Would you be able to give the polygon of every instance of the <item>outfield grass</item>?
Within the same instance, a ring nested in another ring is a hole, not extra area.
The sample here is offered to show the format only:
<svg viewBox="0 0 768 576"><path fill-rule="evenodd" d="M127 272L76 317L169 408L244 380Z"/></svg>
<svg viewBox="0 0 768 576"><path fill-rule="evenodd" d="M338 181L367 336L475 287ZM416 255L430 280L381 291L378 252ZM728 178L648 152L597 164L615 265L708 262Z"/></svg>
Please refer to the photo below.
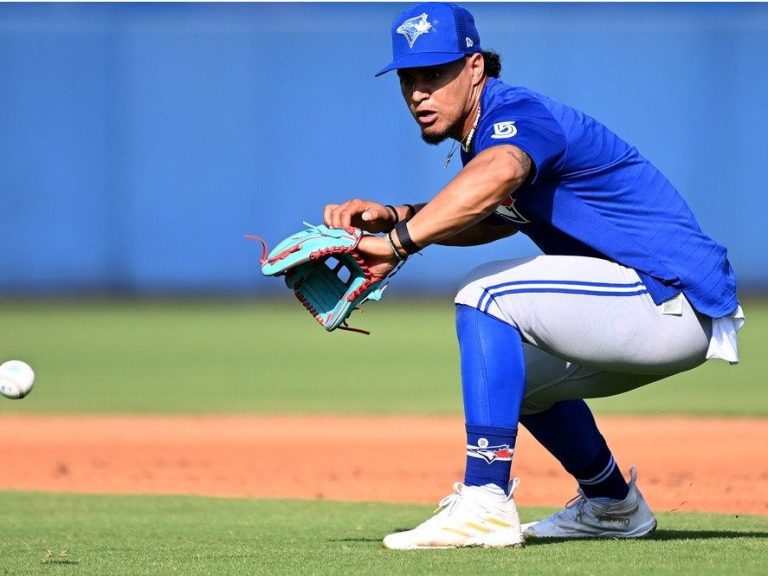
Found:
<svg viewBox="0 0 768 576"><path fill-rule="evenodd" d="M31 363L38 373L36 390L22 402L0 402L1 412L50 413L293 413L460 414L461 406L457 348L453 326L453 307L450 300L405 302L394 300L368 304L365 313L353 315L353 325L373 330L371 336L340 332L325 333L295 301L286 297L276 302L180 301L162 302L130 301L73 303L0 301L0 358L22 358ZM749 416L768 416L768 388L764 384L768 366L768 302L752 301L745 304L748 320L741 337L742 364L733 367L718 361L620 396L591 402L599 414L675 414Z"/></svg>
<svg viewBox="0 0 768 576"><path fill-rule="evenodd" d="M353 324L373 330L369 337L348 333L325 334L295 302L137 301L63 303L0 301L0 358L25 358L39 373L35 390L25 401L0 401L0 413L121 413L125 414L264 413L459 414L461 409L457 352L450 299L439 301L373 303ZM0 492L0 575L96 575L411 574L420 575L511 574L604 574L698 576L702 575L764 574L768 547L768 517L681 513L660 513L661 529L651 538L640 541L563 542L531 545L521 550L468 550L401 553L379 549L379 541L386 532L413 526L430 514L430 506L224 499L195 497L91 496ZM741 338L742 364L734 368L718 362L621 396L592 402L599 413L768 416L768 388L763 385L768 359L763 351L768 340L768 304L746 302L748 321ZM523 521L534 519L551 510L522 509Z"/></svg>
<svg viewBox="0 0 768 576"><path fill-rule="evenodd" d="M0 541L0 575L72 574L84 575L119 575L214 574L218 575L289 574L315 575L364 574L466 575L471 574L598 574L698 576L702 575L763 575L768 554L768 517L671 513L659 514L660 528L651 538L638 541L597 541L534 543L522 549L395 552L381 549L378 543L387 532L410 527L432 512L429 506L222 499L191 497L92 496L15 493L0 493L3 537ZM549 510L522 509L523 521L535 519Z"/></svg>

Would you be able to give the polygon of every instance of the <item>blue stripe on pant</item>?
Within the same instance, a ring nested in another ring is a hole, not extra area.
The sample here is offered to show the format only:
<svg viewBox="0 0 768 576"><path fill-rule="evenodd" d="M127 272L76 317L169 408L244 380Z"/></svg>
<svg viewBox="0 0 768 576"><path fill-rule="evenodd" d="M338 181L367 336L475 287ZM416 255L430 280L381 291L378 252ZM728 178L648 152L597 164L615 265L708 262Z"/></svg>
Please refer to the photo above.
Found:
<svg viewBox="0 0 768 576"><path fill-rule="evenodd" d="M611 283L576 281L522 280L524 281L509 281L486 287L478 302L477 309L487 313L495 297L519 293L553 293L576 294L600 296L632 296L647 293L645 286L641 282L629 283ZM530 286L538 286L547 285L546 287L535 288ZM519 288L511 288L515 285Z"/></svg>

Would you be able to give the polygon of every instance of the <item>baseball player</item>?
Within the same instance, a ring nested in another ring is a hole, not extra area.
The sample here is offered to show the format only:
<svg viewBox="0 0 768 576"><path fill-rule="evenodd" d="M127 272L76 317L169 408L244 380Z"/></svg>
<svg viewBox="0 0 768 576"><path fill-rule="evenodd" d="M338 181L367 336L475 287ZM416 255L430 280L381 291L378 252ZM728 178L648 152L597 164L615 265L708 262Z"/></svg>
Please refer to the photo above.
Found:
<svg viewBox="0 0 768 576"><path fill-rule="evenodd" d="M637 538L653 532L657 522L637 486L634 468L625 480L584 399L621 393L698 366L711 357L738 362L736 334L744 320L725 248L703 233L679 192L641 153L594 119L569 106L525 88L500 82L500 56L483 48L472 15L463 7L442 3L420 4L398 15L392 26L393 61L377 73L397 72L403 97L427 144L453 139L460 148L463 170L425 204L394 206L358 199L324 207L324 224L334 227L352 226L387 234L366 236L358 245L368 264L382 277L410 255L433 244L465 246L495 241L519 232L531 238L543 255L483 264L468 275L455 299L467 441L465 476L432 517L414 529L385 536L383 546L394 549L521 545L524 538ZM519 481L510 479L518 426L521 422L578 482L578 496L561 511L543 520L520 526L513 495Z"/></svg>

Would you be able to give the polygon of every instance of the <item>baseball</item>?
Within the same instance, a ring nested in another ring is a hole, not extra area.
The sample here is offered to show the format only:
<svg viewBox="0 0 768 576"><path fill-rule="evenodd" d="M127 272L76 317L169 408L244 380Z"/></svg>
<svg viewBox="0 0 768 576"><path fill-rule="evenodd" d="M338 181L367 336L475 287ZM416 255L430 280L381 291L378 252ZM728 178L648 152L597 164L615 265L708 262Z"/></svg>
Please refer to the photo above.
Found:
<svg viewBox="0 0 768 576"><path fill-rule="evenodd" d="M10 399L21 399L28 395L33 387L35 376L34 372L28 364L22 361L16 360L10 360L0 365L0 393L4 396Z"/></svg>

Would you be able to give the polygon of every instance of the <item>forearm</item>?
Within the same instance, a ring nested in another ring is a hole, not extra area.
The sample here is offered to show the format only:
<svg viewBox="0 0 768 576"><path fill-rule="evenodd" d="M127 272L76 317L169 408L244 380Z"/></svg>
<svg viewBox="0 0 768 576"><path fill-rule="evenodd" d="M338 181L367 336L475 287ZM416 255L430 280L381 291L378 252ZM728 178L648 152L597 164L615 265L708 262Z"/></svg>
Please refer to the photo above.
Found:
<svg viewBox="0 0 768 576"><path fill-rule="evenodd" d="M405 205L395 207L399 222L386 237L367 236L362 239L358 247L361 252L376 262L386 262L390 270L394 264L416 251L433 243L467 246L484 243L513 234L516 230L512 226L502 225L495 229L488 223L478 224L495 210L498 205L526 181L532 168L530 158L519 148L509 145L493 147L480 153L444 188L426 204L415 206L413 211ZM345 222L340 216L355 210L343 208L326 207L326 221L336 226ZM390 213L389 209L379 204L381 213Z"/></svg>
<svg viewBox="0 0 768 576"><path fill-rule="evenodd" d="M515 230L492 230L485 224L473 230L469 229L492 213L501 201L507 197L525 181L528 171L510 151L511 147L497 147L481 153L471 162L444 188L431 200L420 208L408 222L408 231L413 242L420 247L435 243L451 245L467 245L486 242L496 238L510 235Z"/></svg>

